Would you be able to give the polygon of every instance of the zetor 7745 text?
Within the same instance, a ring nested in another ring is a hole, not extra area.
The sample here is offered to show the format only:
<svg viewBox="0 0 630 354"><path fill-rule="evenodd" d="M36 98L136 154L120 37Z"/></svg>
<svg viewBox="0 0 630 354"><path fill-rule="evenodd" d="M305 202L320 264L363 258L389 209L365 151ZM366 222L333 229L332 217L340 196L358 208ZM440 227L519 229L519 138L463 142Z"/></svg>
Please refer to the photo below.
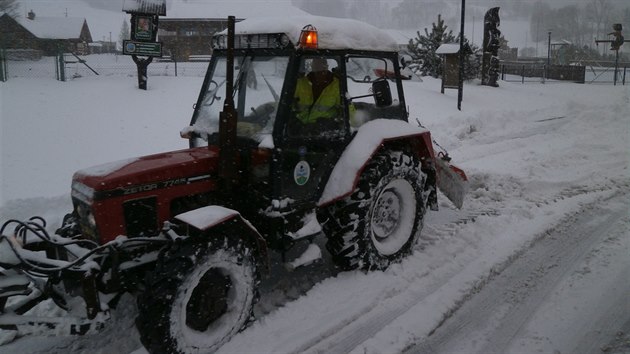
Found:
<svg viewBox="0 0 630 354"><path fill-rule="evenodd" d="M286 19L247 19L235 25L232 17L227 30L214 36L212 57L189 125L179 133L189 140L189 148L83 169L73 175L71 195L74 209L54 233L48 231L43 219L35 217L27 221L7 220L0 231L0 327L28 332L28 326L47 325L59 333L82 334L103 326L110 310L124 292L136 295L138 307L136 323L143 344L150 353L213 352L252 321L252 310L258 296L257 287L269 271L270 249L285 257L292 246L306 241L309 254L285 262L291 267L305 266L321 253L314 238L324 236L333 263L342 270L382 270L411 252L421 231L426 208L437 209L438 188L460 208L466 188L466 174L449 163L447 155L435 153L430 132L410 121L402 80L410 78L404 74L395 43L389 35L369 25L352 20L306 17ZM47 298L69 312L64 318L34 317L24 313Z"/></svg>

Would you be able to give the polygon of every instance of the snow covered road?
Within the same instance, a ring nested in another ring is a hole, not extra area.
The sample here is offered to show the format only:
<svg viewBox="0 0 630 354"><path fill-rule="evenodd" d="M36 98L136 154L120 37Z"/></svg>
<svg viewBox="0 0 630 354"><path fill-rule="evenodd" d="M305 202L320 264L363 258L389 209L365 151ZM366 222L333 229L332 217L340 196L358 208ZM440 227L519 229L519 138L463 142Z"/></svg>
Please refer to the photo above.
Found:
<svg viewBox="0 0 630 354"><path fill-rule="evenodd" d="M547 83L527 85L504 83L498 89L466 84L463 111L456 110L456 91L441 94L438 80L427 79L423 82L405 82L406 99L412 113L410 121L419 120L470 176L470 192L461 211L441 196L439 212L428 212L422 233L413 255L384 272L336 272L326 254L320 263L288 274L276 258L273 276L263 284L261 301L255 310L259 319L222 348L221 353L311 353L538 352L596 352L605 347L611 352L630 351L628 342L630 257L630 87ZM2 107L2 181L1 220L43 214L53 230L70 207L68 192L71 173L78 168L147 153L185 147L175 136L187 124L200 79L152 77L148 92L130 89L135 84L132 78L84 78L63 84L52 81L17 79L0 85L4 99ZM130 298L124 300L103 333L81 337L25 336L0 346L0 353L144 353L133 324L135 302ZM51 131L69 142L49 149ZM81 111L66 103L73 97L82 97ZM24 104L29 95L36 95L39 105ZM14 132L28 132L28 144ZM108 101L110 109L87 109L101 106ZM50 308L42 308L40 314L52 313ZM55 92L63 93L63 100L56 99ZM22 194L30 199L15 199Z"/></svg>
<svg viewBox="0 0 630 354"><path fill-rule="evenodd" d="M492 276L486 284L427 337L406 350L406 353L503 353L526 352L595 353L601 350L610 351L610 345L629 317L630 265L628 234L630 230L630 217L628 210L630 195L625 190L598 198L595 202L587 204L552 228L505 269Z"/></svg>

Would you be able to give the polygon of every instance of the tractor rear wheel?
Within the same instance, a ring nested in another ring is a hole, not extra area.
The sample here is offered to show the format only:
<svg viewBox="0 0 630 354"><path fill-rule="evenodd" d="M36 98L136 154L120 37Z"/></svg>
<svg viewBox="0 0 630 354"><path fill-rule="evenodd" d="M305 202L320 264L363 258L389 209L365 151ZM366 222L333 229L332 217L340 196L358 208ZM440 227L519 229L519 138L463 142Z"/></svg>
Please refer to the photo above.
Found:
<svg viewBox="0 0 630 354"><path fill-rule="evenodd" d="M322 228L328 239L326 245L335 263L344 270L359 269L382 270L411 252L413 244L422 227L426 205L424 189L427 177L421 170L420 162L414 155L403 151L383 151L375 156L365 168L353 193L344 199L328 207L322 214L323 223Z"/></svg>
<svg viewBox="0 0 630 354"><path fill-rule="evenodd" d="M248 324L253 316L253 307L257 298L257 288L258 278L255 261L250 251L242 245L229 246L223 238L207 244L190 243L179 246L165 253L158 262L156 269L149 277L146 290L138 299L139 316L136 320L142 343L150 353L171 353L214 352Z"/></svg>

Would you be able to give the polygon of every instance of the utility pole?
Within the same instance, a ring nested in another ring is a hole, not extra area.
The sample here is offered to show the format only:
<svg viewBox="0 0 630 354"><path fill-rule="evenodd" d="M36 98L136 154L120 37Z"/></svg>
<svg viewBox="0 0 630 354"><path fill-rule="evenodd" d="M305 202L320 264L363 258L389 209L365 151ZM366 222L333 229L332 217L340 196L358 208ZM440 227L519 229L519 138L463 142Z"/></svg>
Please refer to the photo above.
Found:
<svg viewBox="0 0 630 354"><path fill-rule="evenodd" d="M474 41L475 25L475 18L473 15L472 22L472 30L471 41L471 45L474 45Z"/></svg>
<svg viewBox="0 0 630 354"><path fill-rule="evenodd" d="M538 53L538 41L540 40L538 34L539 34L539 30L538 29L540 26L540 17L536 16L536 57L537 59L539 54Z"/></svg>
<svg viewBox="0 0 630 354"><path fill-rule="evenodd" d="M464 42L465 14L465 0L462 0L461 17L460 38L459 61L459 72L458 95L458 110L462 111L461 110L461 103L463 99L463 89L465 58Z"/></svg>
<svg viewBox="0 0 630 354"><path fill-rule="evenodd" d="M551 31L548 31L548 48L547 63L545 73L545 78L548 79L549 79L549 73L551 62L550 64L551 54Z"/></svg>
<svg viewBox="0 0 630 354"><path fill-rule="evenodd" d="M547 66L550 66L551 48L551 31L548 31L548 51L547 62Z"/></svg>

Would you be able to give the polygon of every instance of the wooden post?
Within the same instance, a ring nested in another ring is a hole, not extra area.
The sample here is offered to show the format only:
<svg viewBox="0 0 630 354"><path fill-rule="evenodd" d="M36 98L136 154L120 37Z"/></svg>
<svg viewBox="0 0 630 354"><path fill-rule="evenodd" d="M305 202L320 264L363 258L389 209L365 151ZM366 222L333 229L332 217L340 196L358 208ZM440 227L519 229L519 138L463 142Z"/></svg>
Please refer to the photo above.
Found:
<svg viewBox="0 0 630 354"><path fill-rule="evenodd" d="M616 86L617 80L618 69L619 53L618 55L619 51L618 48L616 51L615 49L616 55L615 63L614 80L614 86Z"/></svg>
<svg viewBox="0 0 630 354"><path fill-rule="evenodd" d="M228 16L228 27L226 69L226 91L223 109L219 117L219 145L220 149L219 158L219 174L222 185L223 192L230 194L236 175L235 157L236 155L236 140L237 116L233 101L234 88L233 84L234 78L234 48L235 16Z"/></svg>
<svg viewBox="0 0 630 354"><path fill-rule="evenodd" d="M56 59L56 65L58 69L57 74L58 72L58 77L56 78L60 81L64 82L66 81L65 74L65 60L63 51L59 51Z"/></svg>
<svg viewBox="0 0 630 354"><path fill-rule="evenodd" d="M4 49L0 49L0 81L5 82L8 80L7 66L6 59L6 52Z"/></svg>
<svg viewBox="0 0 630 354"><path fill-rule="evenodd" d="M138 85L139 89L147 90L147 69L148 65L153 61L153 57L149 57L146 59L141 59L134 55L132 55L132 60L136 63L137 67L138 79Z"/></svg>

